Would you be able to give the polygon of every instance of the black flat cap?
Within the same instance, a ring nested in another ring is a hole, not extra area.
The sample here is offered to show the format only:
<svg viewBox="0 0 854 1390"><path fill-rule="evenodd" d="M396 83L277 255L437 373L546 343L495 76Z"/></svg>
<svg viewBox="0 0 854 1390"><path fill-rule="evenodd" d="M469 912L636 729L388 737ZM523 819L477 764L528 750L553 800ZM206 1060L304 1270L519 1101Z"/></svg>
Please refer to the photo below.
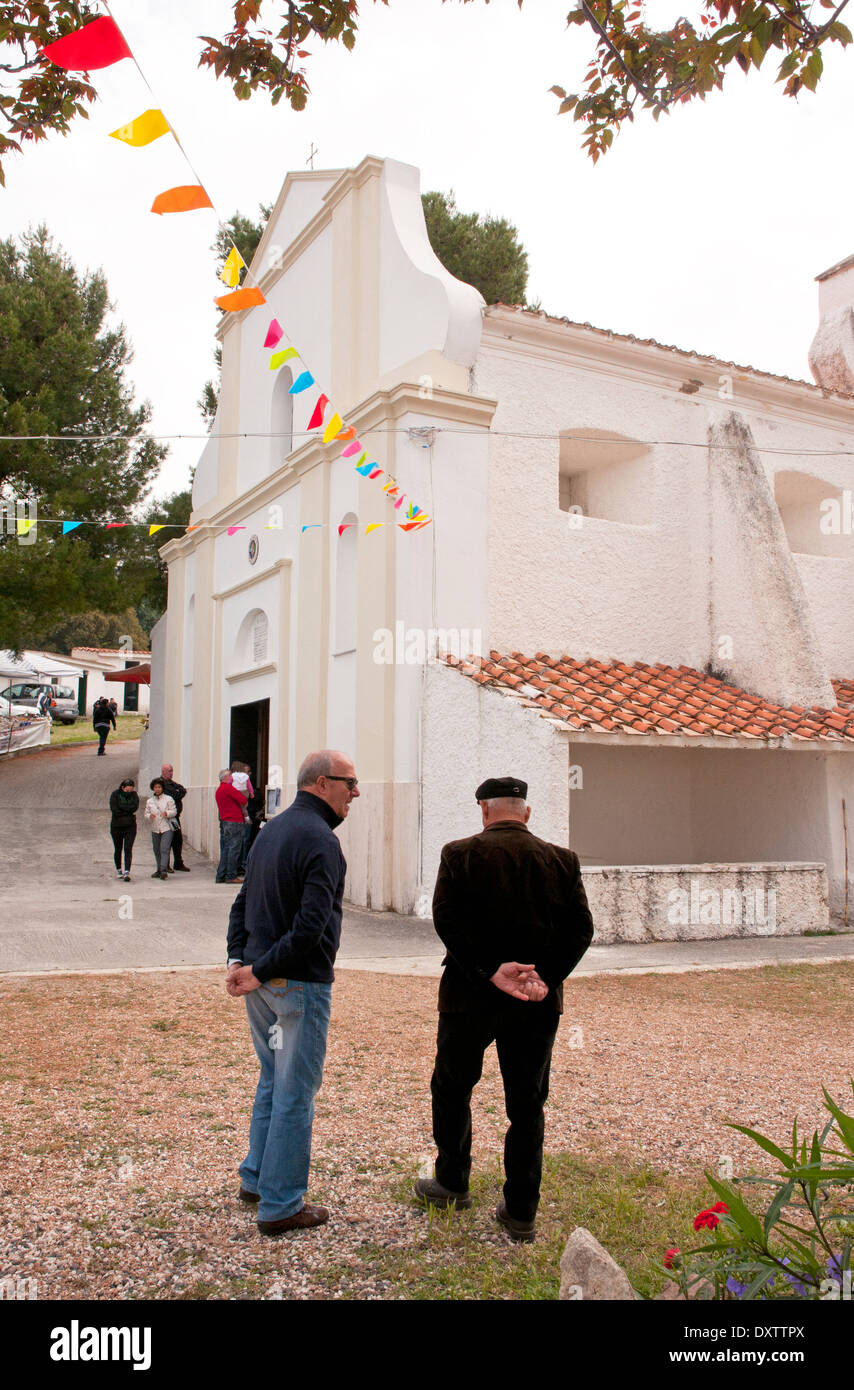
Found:
<svg viewBox="0 0 854 1390"><path fill-rule="evenodd" d="M495 798L526 798L529 784L520 779L508 776L497 778L487 778L477 789L475 795L477 802Z"/></svg>

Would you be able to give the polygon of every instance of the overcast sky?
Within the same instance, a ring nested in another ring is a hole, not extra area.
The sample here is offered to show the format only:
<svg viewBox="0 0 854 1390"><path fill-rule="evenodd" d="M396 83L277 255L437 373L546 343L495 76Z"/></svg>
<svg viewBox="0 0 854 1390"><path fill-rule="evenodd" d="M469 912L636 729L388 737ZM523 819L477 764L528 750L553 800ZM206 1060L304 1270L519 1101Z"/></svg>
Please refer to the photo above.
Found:
<svg viewBox="0 0 854 1390"><path fill-rule="evenodd" d="M213 369L216 281L213 212L159 217L148 212L157 191L193 180L171 139L136 151L107 136L152 104L164 108L222 216L274 201L288 169L304 169L312 141L318 149L315 168L353 166L367 154L392 157L420 167L423 189L455 190L459 208L509 217L530 255L529 297L551 313L810 380L807 352L818 319L815 275L854 250L851 150L854 53L828 55L818 93L792 101L775 85L773 55L760 75L732 74L721 92L658 121L642 114L595 166L580 150L580 126L558 114L552 83L577 91L594 42L584 30L566 28L567 0L528 0L520 13L514 0L440 4L438 0L392 0L388 8L363 0L360 33L354 52L310 41L308 108L297 114L283 101L274 109L263 94L238 103L229 86L197 68L200 34L224 35L231 12L227 0L113 0L112 9L154 90L154 100L128 60L92 76L102 99L65 139L55 136L7 162L7 190L0 190L0 234L9 237L43 221L79 267L102 268L135 350L132 374L138 398L151 400L158 434L204 434L196 402ZM184 487L202 440L175 444L155 490L160 495ZM662 27L694 5L654 0L647 12Z"/></svg>

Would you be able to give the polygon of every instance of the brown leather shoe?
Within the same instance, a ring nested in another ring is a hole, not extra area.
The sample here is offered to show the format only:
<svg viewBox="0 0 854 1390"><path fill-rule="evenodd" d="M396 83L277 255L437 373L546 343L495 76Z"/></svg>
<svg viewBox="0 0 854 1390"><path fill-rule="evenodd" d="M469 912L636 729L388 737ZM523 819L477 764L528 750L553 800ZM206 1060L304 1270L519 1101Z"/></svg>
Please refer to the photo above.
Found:
<svg viewBox="0 0 854 1390"><path fill-rule="evenodd" d="M495 1213L496 1220L504 1227L514 1242L531 1243L535 1238L535 1221L520 1221L510 1215L505 1202L501 1199Z"/></svg>
<svg viewBox="0 0 854 1390"><path fill-rule="evenodd" d="M299 1230L312 1228L325 1224L330 1216L327 1208L317 1207L306 1204L301 1210L291 1216L275 1221L258 1221L257 1225L260 1233L270 1236L274 1236L294 1230Z"/></svg>
<svg viewBox="0 0 854 1390"><path fill-rule="evenodd" d="M260 1199L260 1194L252 1192L241 1187L238 1194L239 1199L244 1202L252 1204L257 1204Z"/></svg>

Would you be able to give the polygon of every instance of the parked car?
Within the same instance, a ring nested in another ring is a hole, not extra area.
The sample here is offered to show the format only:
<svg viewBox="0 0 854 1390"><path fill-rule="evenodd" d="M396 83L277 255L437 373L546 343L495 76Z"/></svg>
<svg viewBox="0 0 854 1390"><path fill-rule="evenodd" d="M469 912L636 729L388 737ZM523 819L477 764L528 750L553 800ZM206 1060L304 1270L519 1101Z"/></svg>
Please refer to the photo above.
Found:
<svg viewBox="0 0 854 1390"><path fill-rule="evenodd" d="M33 708L29 706L24 706L16 702L9 700L4 694L0 694L0 716L13 717L32 716L34 712Z"/></svg>
<svg viewBox="0 0 854 1390"><path fill-rule="evenodd" d="M34 710L41 692L46 690L50 693L52 701L51 714L54 720L66 724L75 724L79 714L76 695L70 687L24 682L7 687L2 693L4 697L18 705Z"/></svg>

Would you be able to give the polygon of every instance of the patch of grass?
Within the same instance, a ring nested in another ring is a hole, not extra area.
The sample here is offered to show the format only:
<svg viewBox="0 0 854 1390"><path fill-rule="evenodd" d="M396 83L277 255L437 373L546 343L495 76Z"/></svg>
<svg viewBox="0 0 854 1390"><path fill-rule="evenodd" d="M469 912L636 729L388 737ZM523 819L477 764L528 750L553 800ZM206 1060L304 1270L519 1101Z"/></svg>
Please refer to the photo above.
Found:
<svg viewBox="0 0 854 1390"><path fill-rule="evenodd" d="M472 1180L473 1209L458 1213L428 1208L424 1214L424 1239L419 1249L402 1251L368 1243L359 1254L376 1276L389 1281L411 1300L556 1300L560 1285L560 1259L568 1236L576 1226L586 1226L625 1271L634 1288L643 1298L654 1298L669 1281L658 1267L666 1247L683 1244L696 1212L715 1199L703 1180L687 1180L626 1161L604 1165L571 1155L546 1156L536 1241L532 1245L513 1244L494 1220L494 1211L502 1195L503 1176L497 1172ZM410 1176L398 1184L398 1199L412 1205Z"/></svg>
<svg viewBox="0 0 854 1390"><path fill-rule="evenodd" d="M98 742L98 736L92 727L91 716L79 716L75 724L62 724L57 721L52 725L50 743L51 747L73 744ZM136 714L117 715L117 727L114 732L111 727L108 743L112 740L139 740L143 727L143 717Z"/></svg>

